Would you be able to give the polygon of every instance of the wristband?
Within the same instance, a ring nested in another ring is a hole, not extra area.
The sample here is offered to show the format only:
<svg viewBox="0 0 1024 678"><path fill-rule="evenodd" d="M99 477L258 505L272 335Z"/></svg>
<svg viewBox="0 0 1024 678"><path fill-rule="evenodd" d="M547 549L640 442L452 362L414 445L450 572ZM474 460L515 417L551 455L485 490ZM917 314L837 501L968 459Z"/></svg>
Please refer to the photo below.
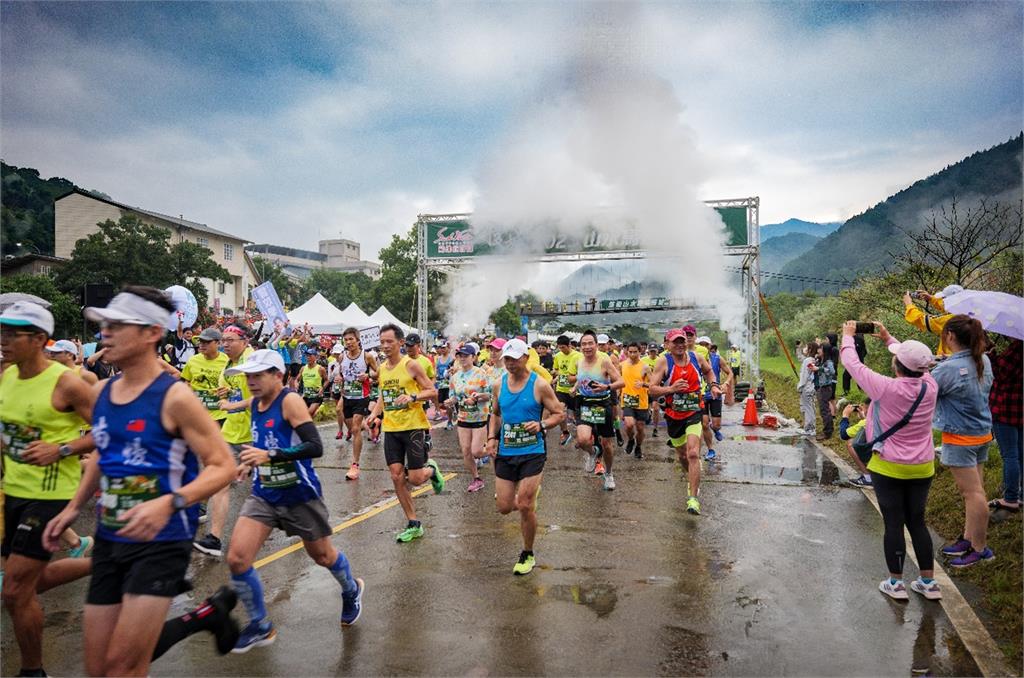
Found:
<svg viewBox="0 0 1024 678"><path fill-rule="evenodd" d="M489 437L488 440L488 441L495 440L499 440L499 437L495 437L497 436L493 437Z"/></svg>
<svg viewBox="0 0 1024 678"><path fill-rule="evenodd" d="M69 444L63 444L58 447L59 457L63 459L73 455L74 454Z"/></svg>

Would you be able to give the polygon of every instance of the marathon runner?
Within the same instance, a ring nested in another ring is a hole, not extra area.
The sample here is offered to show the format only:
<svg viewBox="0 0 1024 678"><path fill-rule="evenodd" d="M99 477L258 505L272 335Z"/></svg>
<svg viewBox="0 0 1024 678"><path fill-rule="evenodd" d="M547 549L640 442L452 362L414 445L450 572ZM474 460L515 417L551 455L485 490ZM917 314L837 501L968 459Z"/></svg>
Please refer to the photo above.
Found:
<svg viewBox="0 0 1024 678"><path fill-rule="evenodd" d="M341 372L341 357L345 349L343 343L339 341L332 346L330 355L327 362L327 381L328 385L325 389L325 399L334 400L336 412L336 421L338 429L334 439L339 440L345 436L345 423L343 407L343 397L342 393L343 379ZM348 437L350 441L352 432L350 428Z"/></svg>
<svg viewBox="0 0 1024 678"><path fill-rule="evenodd" d="M723 441L723 436L721 432L721 421L723 400L721 392L732 385L733 377L730 367L717 352L717 345L710 344L708 361L714 374L714 382L720 383L720 395L716 398L711 393L710 387L706 382L703 399L704 403L703 432L704 442L708 449L705 458L710 461L717 460L717 454L713 448L713 441ZM725 380L721 379L724 372Z"/></svg>
<svg viewBox="0 0 1024 678"><path fill-rule="evenodd" d="M451 397L445 400L449 412L457 412L458 438L465 468L472 478L467 488L467 492L477 492L485 486L479 471L483 460L487 458L485 448L487 436L487 426L491 411L491 382L483 369L474 365L478 349L475 343L468 342L454 352L460 366L451 375L450 381Z"/></svg>
<svg viewBox="0 0 1024 678"><path fill-rule="evenodd" d="M406 355L420 365L433 386L436 377L436 373L433 361L422 352L422 340L418 333L410 333L405 340ZM432 441L431 430L428 425L425 436L425 440L426 450L428 455L432 447ZM436 396L424 399L422 407L425 413L431 403L437 405ZM432 392L436 393L436 388Z"/></svg>
<svg viewBox="0 0 1024 678"><path fill-rule="evenodd" d="M199 351L188 360L181 372L181 379L188 383L206 409L209 415L218 426L222 426L228 414L220 409L220 398L217 393L221 376L230 359L218 349L223 334L217 329L212 327L204 330L198 337Z"/></svg>
<svg viewBox="0 0 1024 678"><path fill-rule="evenodd" d="M586 330L580 339L582 357L577 366L577 379L575 387L578 395L579 417L577 423L577 445L586 455L584 468L587 473L598 472L598 457L603 457L604 490L614 490L616 486L612 471L614 452L611 442L614 432L612 421L612 393L624 384L617 367L608 356L597 353L597 334L592 330ZM595 444L601 444L596 450Z"/></svg>
<svg viewBox="0 0 1024 678"><path fill-rule="evenodd" d="M342 596L341 626L349 626L359 619L365 587L362 579L352 578L348 559L331 544L332 529L313 461L323 455L322 441L302 398L281 384L285 367L280 355L270 350L255 351L243 364L228 369L227 375L244 375L252 397L232 407L248 409L252 422L253 444L243 446L240 457L239 478L252 474L252 492L242 507L233 532L228 559L234 589L245 605L249 620L232 651L240 654L275 641L276 631L267 616L262 584L253 566L257 553L275 528L302 539L305 550L317 564L328 569L341 586Z"/></svg>
<svg viewBox="0 0 1024 678"><path fill-rule="evenodd" d="M651 428L651 434L652 438L658 437L658 428L661 418L661 407L658 399L649 397ZM653 374L661 348L657 343L650 343L647 347L646 355L639 360L647 366L649 376Z"/></svg>
<svg viewBox="0 0 1024 678"><path fill-rule="evenodd" d="M98 382L98 378L95 374L84 369L82 365L77 362L79 354L79 349L74 342L65 339L56 341L51 345L45 348L46 353L49 358L65 366L91 386Z"/></svg>
<svg viewBox="0 0 1024 678"><path fill-rule="evenodd" d="M642 445L645 433L645 425L649 420L649 399L648 392L650 369L641 359L641 351L638 342L632 342L627 345L626 360L620 364L624 383L621 399L622 412L626 429L627 441L625 449L626 454L635 454L637 459L642 459Z"/></svg>
<svg viewBox="0 0 1024 678"><path fill-rule="evenodd" d="M380 397L373 405L364 426L373 431L379 426L383 429L385 458L395 490L408 522L407 527L395 537L397 541L404 543L423 536L424 530L416 514L409 486L418 486L429 480L436 495L444 490L445 481L435 461L428 458L426 435L429 427L423 403L436 395L433 384L420 362L407 355L403 356L399 350L405 333L395 324L386 324L380 328L381 351L386 359L380 366Z"/></svg>
<svg viewBox="0 0 1024 678"><path fill-rule="evenodd" d="M299 377L299 382L301 386L301 394L307 408L308 413L312 418L322 405L324 398L324 391L327 384L327 376L326 369L317 363L318 351L314 346L310 346L305 349L305 356L306 364L302 366Z"/></svg>
<svg viewBox="0 0 1024 678"><path fill-rule="evenodd" d="M437 420L447 420L446 430L451 430L453 426L454 412L447 407L446 403L449 399L449 387L450 371L454 363L454 357L449 354L449 344L445 341L437 344L436 349L435 368L436 372L435 387L438 392L437 402L438 406Z"/></svg>
<svg viewBox="0 0 1024 678"><path fill-rule="evenodd" d="M82 473L79 457L92 451L92 437L80 435L92 413L91 387L64 365L47 359L43 350L54 329L53 315L39 304L18 301L0 314L0 346L7 366L0 378L0 414L4 492L3 503L4 528L1 554L3 562L2 596L20 652L21 664L20 676L46 676L42 666L43 609L37 593L89 574L89 558L66 559L51 563L51 552L44 545L44 530L48 522L65 508L77 490Z"/></svg>
<svg viewBox="0 0 1024 678"><path fill-rule="evenodd" d="M487 448L489 454L495 461L497 510L504 516L514 510L519 510L523 545L523 549L512 571L516 575L528 575L536 565L533 549L537 526L536 507L546 456L545 432L559 423L564 416L561 406L549 384L527 368L528 347L524 341L515 338L507 342L502 349L502 356L507 372L492 390L492 398L495 404L491 415ZM546 419L542 416L546 409L550 414Z"/></svg>
<svg viewBox="0 0 1024 678"><path fill-rule="evenodd" d="M191 587L185 579L198 519L198 503L229 484L236 473L231 454L209 412L190 390L163 370L156 348L164 334L163 326L174 307L163 291L147 287L127 287L104 308L85 308L86 319L100 323L110 361L121 367L121 374L96 386L91 432L97 451L97 463L89 463L72 501L46 526L46 546L57 549L61 532L74 521L98 488L96 545L92 557L92 573L84 613L85 669L91 675L148 675L150 662L185 637L206 629L216 636L218 652L228 652L239 632L229 614L237 599L226 586L190 613L163 623L173 598ZM196 455L204 465L200 472Z"/></svg>
<svg viewBox="0 0 1024 678"><path fill-rule="evenodd" d="M572 349L569 338L562 334L556 340L557 351L553 357L553 373L555 377L555 390L557 399L562 403L565 415L560 423L561 432L560 445L565 446L572 437L569 427L569 422L576 409L576 399L574 395L578 363L583 354Z"/></svg>
<svg viewBox="0 0 1024 678"><path fill-rule="evenodd" d="M688 476L689 494L685 510L692 514L699 515L701 510L699 501L700 465L699 453L702 430L701 380L687 347L687 334L681 329L672 329L665 335L671 349L668 354L659 359L650 383L649 393L653 397L666 397L664 411L670 445L676 449L679 459ZM698 356L694 356L700 369L711 384L712 395L716 397L721 393L708 363Z"/></svg>
<svg viewBox="0 0 1024 678"><path fill-rule="evenodd" d="M620 396L617 390L613 390L611 394L611 419L615 438L618 446L623 448L624 440L620 428L621 411L619 406ZM597 334L597 345L598 355L608 356L614 366L619 366L621 361L616 350L614 341L606 334Z"/></svg>
<svg viewBox="0 0 1024 678"><path fill-rule="evenodd" d="M370 381L378 376L378 363L372 355L361 349L359 330L351 326L343 332L344 351L340 363L341 392L342 396L340 413L352 439L352 463L345 476L346 480L357 480L359 476L363 440L362 431L364 417L369 414L370 400Z"/></svg>

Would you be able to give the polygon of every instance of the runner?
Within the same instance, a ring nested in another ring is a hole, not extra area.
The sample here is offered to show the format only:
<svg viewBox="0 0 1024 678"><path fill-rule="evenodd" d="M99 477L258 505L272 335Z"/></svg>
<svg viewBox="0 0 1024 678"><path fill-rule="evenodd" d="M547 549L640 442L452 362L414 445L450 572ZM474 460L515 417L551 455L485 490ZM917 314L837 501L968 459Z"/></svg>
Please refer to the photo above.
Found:
<svg viewBox="0 0 1024 678"><path fill-rule="evenodd" d="M151 660L191 634L207 629L216 635L218 651L227 652L237 639L237 627L228 615L236 600L230 589L222 589L194 611L162 624L173 597L191 588L185 580L198 518L197 504L230 483L236 468L219 430L190 389L163 371L156 349L173 306L163 291L147 287L127 287L105 308L86 308L86 318L100 323L111 362L118 364L122 374L95 387L97 398L92 415L92 433L98 453L97 463L87 465L84 477L72 501L46 526L46 546L56 549L61 531L76 519L81 509L100 487L104 491L97 505L97 529L91 577L84 615L85 669L91 675L147 675ZM197 453L204 466L198 471Z"/></svg>
<svg viewBox="0 0 1024 678"><path fill-rule="evenodd" d="M701 385L700 374L695 367L687 350L687 335L682 329L672 329L665 335L672 351L660 359L651 378L649 392L652 397L666 396L667 400L664 408L670 445L676 449L680 462L688 476L689 492L686 511L699 516L701 508L699 500L700 466L699 452L702 429ZM710 365L699 356L695 356L700 369L711 384L712 395L717 398L721 393L718 384L714 382Z"/></svg>
<svg viewBox="0 0 1024 678"><path fill-rule="evenodd" d="M406 355L411 359L419 363L433 386L436 376L434 364L422 351L421 342L421 337L417 334L411 332L405 340ZM437 404L436 397L425 398L422 406L425 412L433 404L436 412ZM425 444L428 455L432 447L432 441L431 430L428 425L425 436ZM436 393L436 388L431 391Z"/></svg>
<svg viewBox="0 0 1024 678"><path fill-rule="evenodd" d="M93 413L90 387L63 364L47 360L43 349L55 326L51 312L34 303L17 302L0 314L0 345L5 361L10 363L0 378L0 416L2 420L4 533L0 555L3 561L2 599L10 615L21 658L20 676L46 675L42 667L43 610L37 592L89 574L89 558L64 559L50 564L51 552L45 547L43 537L46 523L65 508L77 490L82 473L79 458L93 448L91 436L81 437L81 431Z"/></svg>
<svg viewBox="0 0 1024 678"><path fill-rule="evenodd" d="M317 363L318 350L311 346L305 349L305 358L306 362L301 369L298 381L301 385L301 395L306 405L308 413L312 418L323 404L325 387L328 383L326 369Z"/></svg>
<svg viewBox="0 0 1024 678"><path fill-rule="evenodd" d="M332 347L327 366L327 382L329 386L325 388L325 399L334 400L338 430L335 436L336 441L342 439L345 433L345 422L342 391L343 379L341 368L342 364L341 359L345 349L342 342L336 342ZM351 429L349 429L349 441L351 438Z"/></svg>
<svg viewBox="0 0 1024 678"><path fill-rule="evenodd" d="M479 471L483 460L487 458L485 448L487 436L487 425L490 414L490 382L484 370L474 364L477 352L476 344L468 342L454 352L460 367L450 375L451 397L445 400L449 412L457 412L459 442L465 468L472 478L467 488L467 492L477 492L485 486Z"/></svg>
<svg viewBox="0 0 1024 678"><path fill-rule="evenodd" d="M621 410L619 406L620 396L617 390L613 390L611 394L611 420L615 438L618 446L623 447L624 443L624 439L622 435L620 422L621 418ZM608 357L615 366L620 365L620 361L616 352L614 341L606 334L597 334L597 345L598 355Z"/></svg>
<svg viewBox="0 0 1024 678"><path fill-rule="evenodd" d="M641 351L638 342L630 342L627 347L626 360L621 365L622 375L624 383L621 403L627 438L625 450L627 455L634 453L637 459L642 459L642 445L645 433L645 425L650 420L648 388L651 370L641 359Z"/></svg>
<svg viewBox="0 0 1024 678"><path fill-rule="evenodd" d="M453 429L454 412L447 407L446 403L449 399L449 373L454 363L454 357L449 354L449 346L446 341L436 346L437 354L435 361L435 368L436 372L435 387L438 392L437 400L439 411L437 417L439 421L447 419L446 430ZM445 410L442 416L440 410Z"/></svg>
<svg viewBox="0 0 1024 678"><path fill-rule="evenodd" d="M555 377L555 387L556 397L563 405L565 415L560 423L561 432L560 445L565 446L572 437L569 427L570 414L574 415L576 410L576 399L573 393L576 380L578 362L583 355L571 349L569 337L562 335L556 339L557 352L553 357L553 373Z"/></svg>
<svg viewBox="0 0 1024 678"><path fill-rule="evenodd" d="M723 436L721 432L721 421L723 400L721 394L722 390L730 387L733 382L733 375L730 367L717 352L718 346L710 343L708 361L714 374L714 382L718 382L720 393L719 397L713 397L708 383L705 383L703 400L704 412L702 424L703 428L703 439L708 449L704 459L711 461L717 460L717 454L713 448L713 441L723 441ZM725 380L721 379L724 372Z"/></svg>
<svg viewBox="0 0 1024 678"><path fill-rule="evenodd" d="M661 418L661 408L659 400L654 398L649 397L651 426L651 434L652 438L658 437L658 428ZM647 348L647 354L640 359L648 368L648 375L653 374L661 348L657 343L650 343Z"/></svg>
<svg viewBox="0 0 1024 678"><path fill-rule="evenodd" d="M218 426L222 426L228 414L220 409L220 398L217 393L221 375L229 360L227 355L219 351L219 344L223 334L217 329L212 327L204 330L198 337L199 351L189 359L181 373L181 379L188 383L206 409L209 415Z"/></svg>
<svg viewBox="0 0 1024 678"><path fill-rule="evenodd" d="M432 381L419 362L399 352L404 333L397 325L387 324L380 329L381 350L386 360L380 366L380 397L374 404L364 426L372 430L382 423L385 457L396 492L408 522L407 527L395 537L397 541L404 543L423 536L424 530L416 515L409 486L418 486L429 480L436 495L444 491L445 481L436 462L428 457L425 433L430 429L422 402L436 396Z"/></svg>
<svg viewBox="0 0 1024 678"><path fill-rule="evenodd" d="M91 386L97 383L98 377L93 373L83 369L83 365L77 362L79 354L78 346L73 342L69 340L58 340L52 345L45 348L46 353L49 358L65 366Z"/></svg>
<svg viewBox="0 0 1024 678"><path fill-rule="evenodd" d="M332 531L319 480L312 462L323 455L323 447L319 434L301 397L283 386L281 376L286 368L279 354L270 350L255 351L243 364L234 366L227 371L228 375L244 375L252 397L231 407L248 409L252 422L253 444L242 446L238 476L252 475L252 492L243 505L233 532L228 558L233 587L245 605L250 620L232 651L242 653L274 642L277 633L268 618L261 581L253 566L256 555L275 527L291 536L299 536L307 553L319 565L328 569L342 588L341 626L349 626L359 619L365 586L362 579L353 579L346 556L335 549L330 539Z"/></svg>
<svg viewBox="0 0 1024 678"><path fill-rule="evenodd" d="M550 385L526 367L528 348L524 340L514 339L505 344L502 353L507 372L498 385L493 386L492 397L496 404L491 415L489 430L493 432L488 438L488 453L495 461L497 510L504 516L514 510L519 510L523 545L523 549L513 569L515 575L528 575L535 566L534 542L537 526L536 507L546 456L545 432L560 422L565 414ZM542 415L546 409L550 414L545 420Z"/></svg>
<svg viewBox="0 0 1024 678"><path fill-rule="evenodd" d="M580 339L582 356L577 366L576 390L578 395L579 417L576 430L578 446L586 455L584 468L586 472L604 473L604 490L614 490L616 486L612 471L614 452L611 442L614 432L612 421L612 392L625 385L617 368L607 355L600 355L597 350L597 336L593 330L586 330ZM603 457L603 467L599 470L598 457Z"/></svg>
<svg viewBox="0 0 1024 678"><path fill-rule="evenodd" d="M492 384L497 384L505 373L505 368L501 358L501 353L506 341L500 338L495 338L489 344L489 349L487 361L484 368Z"/></svg>
<svg viewBox="0 0 1024 678"><path fill-rule="evenodd" d="M344 352L340 362L341 388L342 396L340 413L352 439L352 463L345 476L346 480L357 480L359 476L363 440L362 431L364 418L369 412L370 380L377 377L379 368L376 359L361 348L358 328L350 327L343 332Z"/></svg>

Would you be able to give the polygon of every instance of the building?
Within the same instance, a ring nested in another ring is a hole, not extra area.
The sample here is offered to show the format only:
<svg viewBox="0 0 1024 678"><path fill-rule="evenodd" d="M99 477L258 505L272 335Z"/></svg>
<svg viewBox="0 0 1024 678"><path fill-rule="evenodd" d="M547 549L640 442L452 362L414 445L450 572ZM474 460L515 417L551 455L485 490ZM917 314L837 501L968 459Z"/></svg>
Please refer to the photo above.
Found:
<svg viewBox="0 0 1024 678"><path fill-rule="evenodd" d="M319 252L269 244L247 245L246 250L250 255L264 258L280 266L289 277L298 283L307 279L313 270L324 269L350 273L361 272L373 279L380 278L380 265L375 262L361 260L361 243L345 239L319 240Z"/></svg>
<svg viewBox="0 0 1024 678"><path fill-rule="evenodd" d="M23 255L4 257L2 268L4 276L21 274L36 275L49 275L66 264L68 260L64 258L34 253Z"/></svg>
<svg viewBox="0 0 1024 678"><path fill-rule="evenodd" d="M77 189L55 199L55 256L69 259L77 241L99 231L98 224L107 220L118 221L122 216L135 215L143 222L165 228L171 232L171 244L188 241L211 249L213 260L228 270L232 280L228 283L203 279L208 294L209 306L222 311L245 309L251 290L259 281L251 260L245 250L246 240L199 223L131 206Z"/></svg>
<svg viewBox="0 0 1024 678"><path fill-rule="evenodd" d="M319 240L319 252L327 257L325 265L328 269L352 273L357 272L363 273L374 279L380 279L380 265L376 262L361 260L361 244L353 240L339 239Z"/></svg>

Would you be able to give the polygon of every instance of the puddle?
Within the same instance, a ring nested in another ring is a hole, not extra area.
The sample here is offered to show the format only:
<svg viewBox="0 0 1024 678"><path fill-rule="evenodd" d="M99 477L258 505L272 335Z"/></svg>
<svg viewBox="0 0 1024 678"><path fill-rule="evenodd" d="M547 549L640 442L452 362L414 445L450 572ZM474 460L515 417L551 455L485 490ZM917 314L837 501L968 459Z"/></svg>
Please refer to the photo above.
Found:
<svg viewBox="0 0 1024 678"><path fill-rule="evenodd" d="M649 576L644 579L637 580L638 583L656 586L671 586L676 584L676 579L666 576Z"/></svg>
<svg viewBox="0 0 1024 678"><path fill-rule="evenodd" d="M551 524L545 527L549 532L560 531L572 533L583 533L587 531L585 528L576 526Z"/></svg>
<svg viewBox="0 0 1024 678"><path fill-rule="evenodd" d="M538 596L586 606L596 613L598 617L604 617L614 610L618 600L616 588L610 584L599 583L593 584L556 585L538 588L534 590Z"/></svg>
<svg viewBox="0 0 1024 678"><path fill-rule="evenodd" d="M722 454L718 460L708 463L706 473L709 480L768 485L836 485L841 481L838 467L803 436L781 436L772 438L756 435L746 436L733 436L733 440L748 441L758 443L751 446L741 446Z"/></svg>

